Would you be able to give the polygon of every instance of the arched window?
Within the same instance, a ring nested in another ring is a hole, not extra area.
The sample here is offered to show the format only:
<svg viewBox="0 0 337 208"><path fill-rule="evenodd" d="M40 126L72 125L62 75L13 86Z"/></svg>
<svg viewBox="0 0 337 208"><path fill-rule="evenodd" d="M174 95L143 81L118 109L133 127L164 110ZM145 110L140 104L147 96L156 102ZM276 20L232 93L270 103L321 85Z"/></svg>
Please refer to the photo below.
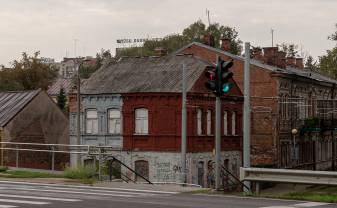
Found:
<svg viewBox="0 0 337 208"><path fill-rule="evenodd" d="M113 134L120 134L121 132L121 114L120 110L116 109L110 109L108 112L108 133Z"/></svg>
<svg viewBox="0 0 337 208"><path fill-rule="evenodd" d="M212 112L211 110L207 110L207 133L206 131L207 135L211 135L212 133L212 129L211 131L212 126L211 128L212 124Z"/></svg>
<svg viewBox="0 0 337 208"><path fill-rule="evenodd" d="M98 132L98 118L97 111L95 109L91 109L86 111L86 133L91 134L97 134Z"/></svg>
<svg viewBox="0 0 337 208"><path fill-rule="evenodd" d="M197 133L198 135L202 135L202 111L201 109L197 109Z"/></svg>
<svg viewBox="0 0 337 208"><path fill-rule="evenodd" d="M224 111L224 135L228 135L228 112L226 111Z"/></svg>
<svg viewBox="0 0 337 208"><path fill-rule="evenodd" d="M135 133L138 134L148 134L148 110L144 108L140 108L135 110Z"/></svg>
<svg viewBox="0 0 337 208"><path fill-rule="evenodd" d="M232 114L232 135L236 135L236 112L233 111Z"/></svg>

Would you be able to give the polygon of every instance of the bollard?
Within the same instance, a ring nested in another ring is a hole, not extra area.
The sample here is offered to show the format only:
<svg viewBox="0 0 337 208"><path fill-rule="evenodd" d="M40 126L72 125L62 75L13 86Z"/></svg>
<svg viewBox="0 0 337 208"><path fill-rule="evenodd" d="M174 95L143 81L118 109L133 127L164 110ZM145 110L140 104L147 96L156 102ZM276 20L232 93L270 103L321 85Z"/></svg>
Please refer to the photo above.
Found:
<svg viewBox="0 0 337 208"><path fill-rule="evenodd" d="M19 154L18 145L16 145L16 168L20 167L19 166Z"/></svg>
<svg viewBox="0 0 337 208"><path fill-rule="evenodd" d="M260 194L260 182L256 182L255 186L256 184L255 191L257 196L261 195Z"/></svg>

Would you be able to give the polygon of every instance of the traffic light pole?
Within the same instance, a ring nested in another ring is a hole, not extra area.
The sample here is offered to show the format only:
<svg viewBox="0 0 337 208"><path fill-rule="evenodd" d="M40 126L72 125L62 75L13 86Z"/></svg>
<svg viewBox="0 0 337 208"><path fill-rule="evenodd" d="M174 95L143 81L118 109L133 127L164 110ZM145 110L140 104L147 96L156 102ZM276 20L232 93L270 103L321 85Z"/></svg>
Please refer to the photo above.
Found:
<svg viewBox="0 0 337 208"><path fill-rule="evenodd" d="M220 189L220 173L221 159L220 161L221 155L221 100L219 96L216 96L216 109L215 116L216 114L215 133L216 133L215 140L215 189L218 190Z"/></svg>
<svg viewBox="0 0 337 208"><path fill-rule="evenodd" d="M245 46L245 53L244 74L244 117L243 128L244 126L243 133L243 167L248 168L250 167L250 150L251 122L251 118L250 97L250 43L246 41ZM250 188L250 184L249 180L244 182L245 186L244 190L245 192L249 192L249 191L246 187Z"/></svg>

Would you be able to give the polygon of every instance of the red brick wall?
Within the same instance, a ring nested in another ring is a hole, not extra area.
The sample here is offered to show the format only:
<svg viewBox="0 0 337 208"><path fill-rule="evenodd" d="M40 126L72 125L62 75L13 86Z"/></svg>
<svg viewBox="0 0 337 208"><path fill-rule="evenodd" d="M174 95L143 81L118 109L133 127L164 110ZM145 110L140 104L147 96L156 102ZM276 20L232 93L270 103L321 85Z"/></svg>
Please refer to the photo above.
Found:
<svg viewBox="0 0 337 208"><path fill-rule="evenodd" d="M181 143L181 94L159 94L147 93L139 94L125 94L123 97L123 148L127 150L152 151L169 151L176 152L180 151ZM201 136L197 135L197 121L196 114L198 108L203 109L203 132L206 133L206 113L208 109L212 110L212 134L214 130L215 114L214 97L200 95L188 95L187 118L188 152L208 152L213 150L214 146L214 135L203 135ZM236 111L238 119L237 126L238 136L222 136L222 150L237 150L241 151L242 141L242 127L241 123L242 111L242 101L236 102L227 100L223 102L223 110ZM147 108L149 111L149 135L134 135L135 122L134 121L134 113L136 108ZM229 129L232 129L229 123Z"/></svg>
<svg viewBox="0 0 337 208"><path fill-rule="evenodd" d="M278 141L277 118L278 108L276 104L276 100L267 98L266 97L278 97L278 81L276 77L272 77L270 71L251 64L251 96L253 96L251 103L252 103L252 139L251 143L252 147L252 164L277 164L277 147ZM182 53L190 54L208 61L215 63L216 59L217 54L225 60L231 60L232 58L224 55L224 54L215 52L206 48L194 45L185 49ZM230 69L234 74L233 78L238 85L242 93L244 90L243 82L244 76L244 61L240 60L234 60L234 66ZM271 111L270 113L259 113L256 109L262 106L269 107ZM258 97L265 97L263 98L256 98Z"/></svg>

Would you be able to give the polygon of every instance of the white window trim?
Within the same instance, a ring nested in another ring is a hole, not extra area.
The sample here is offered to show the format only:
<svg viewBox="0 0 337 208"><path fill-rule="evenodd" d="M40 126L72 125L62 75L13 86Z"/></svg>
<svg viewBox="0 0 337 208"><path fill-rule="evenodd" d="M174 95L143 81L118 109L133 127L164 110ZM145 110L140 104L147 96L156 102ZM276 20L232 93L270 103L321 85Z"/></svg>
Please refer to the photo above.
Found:
<svg viewBox="0 0 337 208"><path fill-rule="evenodd" d="M87 109L86 112L85 130L85 133L88 134L98 134L98 113L96 109ZM92 118L91 119L88 115L89 112L94 112L96 113L96 117Z"/></svg>
<svg viewBox="0 0 337 208"><path fill-rule="evenodd" d="M212 135L212 112L211 110L207 110L207 125L206 134L208 135Z"/></svg>
<svg viewBox="0 0 337 208"><path fill-rule="evenodd" d="M113 108L108 110L108 123L107 121L108 129L107 127L108 134L119 135L122 133L122 117L120 109ZM112 118L110 113L113 111L115 111L119 112L119 117L114 117ZM112 129L110 128L112 124L112 122L113 122L116 121L113 131L111 131ZM118 127L119 124L119 129Z"/></svg>
<svg viewBox="0 0 337 208"><path fill-rule="evenodd" d="M202 135L203 131L202 133L202 111L201 109L197 109L197 135Z"/></svg>
<svg viewBox="0 0 337 208"><path fill-rule="evenodd" d="M237 113L234 111L232 111L232 120L231 118L232 122L232 133L231 131L232 135L237 135L236 129L236 125Z"/></svg>
<svg viewBox="0 0 337 208"><path fill-rule="evenodd" d="M149 133L149 116L148 109L144 108L137 108L139 109L135 109L135 116L134 118L135 126L134 130L135 134L140 135L148 135ZM140 112L142 110L147 113L146 114L144 117L138 117L137 119L137 112Z"/></svg>

